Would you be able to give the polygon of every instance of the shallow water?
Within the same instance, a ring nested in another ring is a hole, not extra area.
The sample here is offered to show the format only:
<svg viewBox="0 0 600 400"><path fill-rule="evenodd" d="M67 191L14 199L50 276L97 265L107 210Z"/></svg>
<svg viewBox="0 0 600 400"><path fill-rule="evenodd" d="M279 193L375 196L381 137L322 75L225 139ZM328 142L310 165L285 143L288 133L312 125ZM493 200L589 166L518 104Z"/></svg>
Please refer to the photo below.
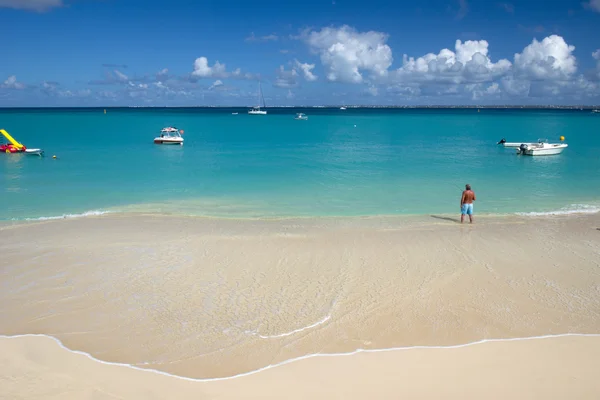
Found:
<svg viewBox="0 0 600 400"><path fill-rule="evenodd" d="M102 211L141 211L236 217L354 215L457 213L460 194L465 184L470 182L477 194L476 213L551 212L598 212L600 204L600 118L588 111L570 110L468 110L272 109L267 116L248 116L243 109L108 109L105 115L102 110L5 110L0 111L1 125L27 146L45 148L46 157L0 155L0 192L3 208L0 218L5 220L46 217ZM536 141L540 136L555 141L564 135L569 146L561 155L546 157L522 157L495 144L503 137L510 141ZM174 125L185 130L183 148L154 145L151 140L163 126ZM309 121L294 121L295 112L306 112Z"/></svg>

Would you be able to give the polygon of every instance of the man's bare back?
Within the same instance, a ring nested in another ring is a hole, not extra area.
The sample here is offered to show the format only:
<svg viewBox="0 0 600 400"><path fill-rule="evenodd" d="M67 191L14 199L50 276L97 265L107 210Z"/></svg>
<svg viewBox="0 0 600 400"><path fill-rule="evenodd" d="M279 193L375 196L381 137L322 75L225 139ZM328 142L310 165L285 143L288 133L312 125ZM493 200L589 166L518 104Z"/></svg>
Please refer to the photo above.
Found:
<svg viewBox="0 0 600 400"><path fill-rule="evenodd" d="M463 190L461 205L464 204L472 204L475 199L475 193L471 190L465 190L464 192Z"/></svg>

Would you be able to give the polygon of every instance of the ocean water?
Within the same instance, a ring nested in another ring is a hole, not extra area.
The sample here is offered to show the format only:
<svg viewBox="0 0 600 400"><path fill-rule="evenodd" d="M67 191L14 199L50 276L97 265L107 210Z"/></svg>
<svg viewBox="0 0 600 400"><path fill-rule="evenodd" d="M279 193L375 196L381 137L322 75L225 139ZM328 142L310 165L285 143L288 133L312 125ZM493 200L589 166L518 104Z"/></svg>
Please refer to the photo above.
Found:
<svg viewBox="0 0 600 400"><path fill-rule="evenodd" d="M600 208L600 115L578 110L402 109L269 109L267 116L248 116L245 109L128 109L119 109L62 109L0 110L0 125L29 148L44 148L46 157L0 154L0 220L57 217L103 212L153 212L230 217L342 216L402 214L458 214L460 195L466 183L470 183L477 194L475 212L481 214L597 212ZM517 156L514 150L495 145L503 137L510 141L536 141L539 137L555 141L564 135L569 146L561 155L542 157ZM168 124L185 130L185 146L154 146L153 138ZM308 121L294 120L296 111L308 114Z"/></svg>

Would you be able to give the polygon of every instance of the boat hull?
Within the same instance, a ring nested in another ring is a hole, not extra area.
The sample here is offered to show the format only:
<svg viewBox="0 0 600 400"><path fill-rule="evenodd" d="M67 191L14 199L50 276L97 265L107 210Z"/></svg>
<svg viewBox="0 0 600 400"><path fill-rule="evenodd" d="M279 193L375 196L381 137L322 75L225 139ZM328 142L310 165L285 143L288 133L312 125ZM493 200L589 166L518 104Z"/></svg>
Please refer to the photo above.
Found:
<svg viewBox="0 0 600 400"><path fill-rule="evenodd" d="M265 115L268 113L265 111L248 111L248 114L251 115Z"/></svg>
<svg viewBox="0 0 600 400"><path fill-rule="evenodd" d="M557 145L551 145L543 147L537 147L521 148L517 149L517 155L540 156L545 156L561 154L568 145L566 144L559 144Z"/></svg>
<svg viewBox="0 0 600 400"><path fill-rule="evenodd" d="M155 138L154 140L154 144L171 145L183 145L183 140L171 140L160 138Z"/></svg>

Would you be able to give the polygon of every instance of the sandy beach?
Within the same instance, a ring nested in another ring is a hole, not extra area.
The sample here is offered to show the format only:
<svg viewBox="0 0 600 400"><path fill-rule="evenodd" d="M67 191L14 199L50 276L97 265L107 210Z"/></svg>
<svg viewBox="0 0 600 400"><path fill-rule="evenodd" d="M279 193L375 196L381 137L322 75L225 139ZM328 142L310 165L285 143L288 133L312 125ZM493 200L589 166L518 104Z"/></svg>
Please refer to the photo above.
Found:
<svg viewBox="0 0 600 400"><path fill-rule="evenodd" d="M373 353L363 353L349 356L317 357L301 360L244 377L209 382L193 381L122 366L102 364L83 355L69 352L47 337L0 338L0 360L3 366L0 376L2 387L0 397L10 399L198 399L303 399L310 398L323 399L408 398L431 399L530 399L534 398L557 399L597 399L600 389L597 372L600 367L600 337L577 337L573 336L519 341L486 343L451 349L415 349Z"/></svg>
<svg viewBox="0 0 600 400"><path fill-rule="evenodd" d="M462 345L488 339L524 338L548 335L600 333L600 218L597 214L544 217L482 217L473 225L461 225L447 216L246 220L235 220L168 216L115 214L98 217L35 222L0 226L0 335L44 334L57 338L69 349L87 353L99 360L130 365L197 379L223 378L247 373L311 354L330 354L401 347ZM590 371L598 370L599 337L571 337L488 343L452 349L421 349L306 359L239 378L215 382L190 382L149 372L102 364L60 348L57 343L46 337L0 338L4 362L1 396L12 398L51 398L65 392L75 397L144 398L144 387L157 398L209 397L301 398L318 394L323 398L363 398L371 392L387 399L401 393L434 397L441 392L460 399L487 390L499 398L528 398L556 393L575 393L572 398L593 398L600 390ZM350 390L347 382L352 380L363 389Z"/></svg>

